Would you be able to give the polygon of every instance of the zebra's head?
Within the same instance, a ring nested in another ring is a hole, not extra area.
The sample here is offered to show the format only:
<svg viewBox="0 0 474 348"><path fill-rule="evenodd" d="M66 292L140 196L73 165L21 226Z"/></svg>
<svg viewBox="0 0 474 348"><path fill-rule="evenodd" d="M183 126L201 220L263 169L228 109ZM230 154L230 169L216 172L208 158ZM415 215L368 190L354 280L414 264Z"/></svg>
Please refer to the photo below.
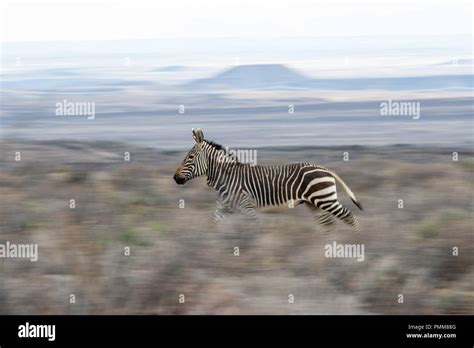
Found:
<svg viewBox="0 0 474 348"><path fill-rule="evenodd" d="M196 177L203 175L207 170L207 163L206 156L202 148L202 144L204 140L204 136L201 129L192 129L192 134L194 139L196 143L193 147L187 154L184 159L182 163L176 170L174 175L174 179L178 185L184 185L188 181Z"/></svg>

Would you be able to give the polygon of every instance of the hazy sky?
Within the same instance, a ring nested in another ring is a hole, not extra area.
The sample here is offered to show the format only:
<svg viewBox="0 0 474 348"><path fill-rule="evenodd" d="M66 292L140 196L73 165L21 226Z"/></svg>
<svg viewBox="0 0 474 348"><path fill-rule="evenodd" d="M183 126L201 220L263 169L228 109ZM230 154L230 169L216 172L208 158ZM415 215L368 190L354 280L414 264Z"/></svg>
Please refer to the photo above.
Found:
<svg viewBox="0 0 474 348"><path fill-rule="evenodd" d="M84 40L109 39L224 37L336 36L373 35L377 36L402 35L472 34L472 2L468 0L309 0L246 0L242 1L230 0L90 0L72 1L62 0L48 1L1 0L0 41Z"/></svg>

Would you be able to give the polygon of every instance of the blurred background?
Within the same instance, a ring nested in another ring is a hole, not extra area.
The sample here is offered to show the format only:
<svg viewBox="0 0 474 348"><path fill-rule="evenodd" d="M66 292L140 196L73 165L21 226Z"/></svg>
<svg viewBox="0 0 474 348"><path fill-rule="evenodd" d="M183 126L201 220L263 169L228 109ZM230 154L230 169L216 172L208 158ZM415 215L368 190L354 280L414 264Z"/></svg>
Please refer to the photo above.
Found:
<svg viewBox="0 0 474 348"><path fill-rule="evenodd" d="M156 4L145 1L53 2L34 4L21 1L2 5L0 204L0 243L38 243L38 260L0 258L0 314L472 314L474 309L473 152L473 88L472 15L470 2L428 1L366 1L356 5L346 1L278 1L265 5L245 1L222 4L211 1ZM312 212L302 206L264 212L258 226L235 214L216 226L208 218L215 206L216 193L200 178L178 187L171 177L192 145L191 128L202 127L206 138L229 147L257 150L259 165L309 161L331 168L343 178L365 207L360 213L340 188L340 198L360 218L360 235L341 223L329 234L323 233ZM332 242L365 245L365 260L325 257L324 247ZM419 106L419 115L383 115L382 104L390 102L408 102ZM58 112L58 105L89 105L93 115L75 110L69 115ZM179 303L179 294L185 294L185 303ZM77 203L73 210L69 206L71 198Z"/></svg>

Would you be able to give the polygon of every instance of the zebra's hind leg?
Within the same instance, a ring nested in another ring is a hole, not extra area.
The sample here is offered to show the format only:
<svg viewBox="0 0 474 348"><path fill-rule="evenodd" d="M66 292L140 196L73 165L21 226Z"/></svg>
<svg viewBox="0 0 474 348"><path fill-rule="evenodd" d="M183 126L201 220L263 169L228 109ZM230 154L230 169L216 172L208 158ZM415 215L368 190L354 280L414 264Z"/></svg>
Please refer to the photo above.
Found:
<svg viewBox="0 0 474 348"><path fill-rule="evenodd" d="M332 232L334 231L335 224L336 220L333 216L332 214L325 212L324 213L318 216L316 216L318 224L322 226L323 228L322 234L324 235L328 235ZM310 203L306 203L306 206L310 209L315 212L320 212L320 209Z"/></svg>
<svg viewBox="0 0 474 348"><path fill-rule="evenodd" d="M353 227L356 232L360 232L360 229L358 221L356 217L349 209L344 206L337 200L333 202L322 204L318 207L327 213L343 221L349 225Z"/></svg>

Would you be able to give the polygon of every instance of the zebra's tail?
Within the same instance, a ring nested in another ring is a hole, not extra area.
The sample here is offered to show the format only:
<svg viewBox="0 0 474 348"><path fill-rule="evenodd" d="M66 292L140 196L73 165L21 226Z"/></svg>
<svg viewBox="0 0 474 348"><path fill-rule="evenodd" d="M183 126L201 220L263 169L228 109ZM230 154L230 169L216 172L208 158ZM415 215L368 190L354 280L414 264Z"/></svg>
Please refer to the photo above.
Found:
<svg viewBox="0 0 474 348"><path fill-rule="evenodd" d="M341 178L338 175L326 168L324 168L324 172L325 171L333 176L339 182L346 192L356 206L357 206L362 212L363 208L361 204L357 199L354 194Z"/></svg>

